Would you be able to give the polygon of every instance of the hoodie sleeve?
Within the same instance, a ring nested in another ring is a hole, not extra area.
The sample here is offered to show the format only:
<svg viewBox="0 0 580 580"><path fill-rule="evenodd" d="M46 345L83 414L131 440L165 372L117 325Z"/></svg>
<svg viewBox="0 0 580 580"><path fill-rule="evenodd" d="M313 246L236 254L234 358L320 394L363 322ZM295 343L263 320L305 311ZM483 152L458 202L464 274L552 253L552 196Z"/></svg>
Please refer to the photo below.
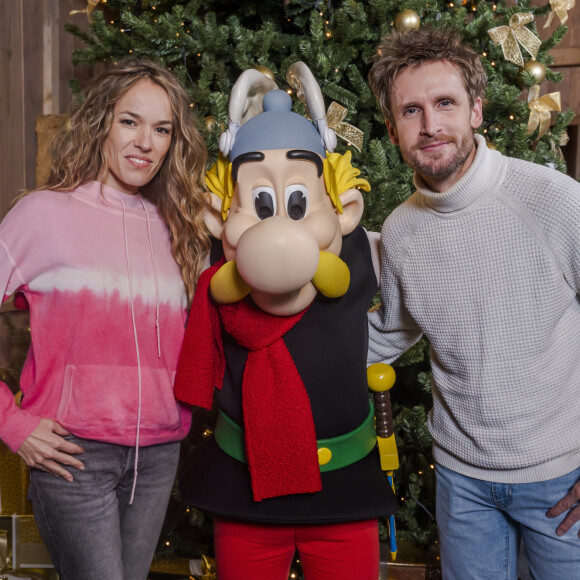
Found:
<svg viewBox="0 0 580 580"><path fill-rule="evenodd" d="M0 289L2 293L2 302L6 301L16 290L25 286L26 282L10 248L15 244L22 246L27 230L34 228L33 224L27 223L18 218L19 211L16 215L12 211L4 219L0 225ZM12 451L16 451L40 423L40 417L33 416L19 408L12 392L6 384L0 381L0 437Z"/></svg>

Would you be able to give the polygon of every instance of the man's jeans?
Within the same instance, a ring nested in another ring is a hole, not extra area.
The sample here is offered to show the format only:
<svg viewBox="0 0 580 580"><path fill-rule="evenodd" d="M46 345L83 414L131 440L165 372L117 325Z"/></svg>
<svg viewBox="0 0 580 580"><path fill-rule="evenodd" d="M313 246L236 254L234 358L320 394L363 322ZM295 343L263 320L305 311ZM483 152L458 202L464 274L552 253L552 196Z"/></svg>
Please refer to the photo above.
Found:
<svg viewBox="0 0 580 580"><path fill-rule="evenodd" d="M567 514L552 519L545 516L546 512L561 499L580 479L580 469L559 478L542 482L523 484L501 484L468 478L437 464L436 468L437 482L436 507L441 549L442 572L444 580L517 580L518 549L522 540L531 578L535 580L571 580L580 579L580 521L576 523L564 536L558 537L554 531Z"/></svg>
<svg viewBox="0 0 580 580"><path fill-rule="evenodd" d="M133 502L129 504L133 485L135 448L66 436L67 439L84 447L85 453L79 456L86 469L81 471L65 466L74 476L72 484L61 478L32 468L29 494L38 526L61 580L146 580L164 518L176 471L179 454L179 442L170 443L139 448L138 474Z"/></svg>

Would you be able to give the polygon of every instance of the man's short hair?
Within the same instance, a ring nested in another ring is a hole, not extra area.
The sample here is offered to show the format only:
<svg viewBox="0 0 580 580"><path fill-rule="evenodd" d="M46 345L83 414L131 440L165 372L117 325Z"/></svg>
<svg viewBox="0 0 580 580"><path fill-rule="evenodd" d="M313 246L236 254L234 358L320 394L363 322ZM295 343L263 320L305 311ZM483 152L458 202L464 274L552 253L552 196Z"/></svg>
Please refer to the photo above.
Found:
<svg viewBox="0 0 580 580"><path fill-rule="evenodd" d="M385 118L390 121L394 121L391 105L391 90L395 83L397 75L404 69L426 63L441 61L447 61L456 66L461 75L472 106L478 97L484 98L487 78L478 54L471 48L465 45L457 32L433 28L427 26L405 32L395 31L384 37L376 52L373 65L368 77L370 87L380 105Z"/></svg>

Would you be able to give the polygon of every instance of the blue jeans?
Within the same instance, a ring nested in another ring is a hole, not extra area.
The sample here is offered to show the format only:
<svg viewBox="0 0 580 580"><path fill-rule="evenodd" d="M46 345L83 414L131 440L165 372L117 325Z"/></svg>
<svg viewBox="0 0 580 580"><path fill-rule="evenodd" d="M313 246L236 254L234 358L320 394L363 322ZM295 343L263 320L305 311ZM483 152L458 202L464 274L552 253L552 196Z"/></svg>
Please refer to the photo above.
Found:
<svg viewBox="0 0 580 580"><path fill-rule="evenodd" d="M133 503L129 504L133 482L135 448L66 436L67 439L82 446L86 452L80 458L85 465L85 470L81 471L63 466L73 474L74 479L72 483L43 471L32 469L29 493L38 527L61 580L146 580L161 529L174 480L179 454L179 442L170 443L139 448L138 474Z"/></svg>
<svg viewBox="0 0 580 580"><path fill-rule="evenodd" d="M552 519L545 516L546 512L562 498L580 478L580 468L564 476L547 481L524 484L500 484L466 477L437 464L436 469L437 480L436 507L440 540L443 580L517 580L518 551L521 542L524 546L530 577L535 580L571 580L580 578L580 540L578 536L580 522L576 523L563 537L557 537L555 530L566 514Z"/></svg>

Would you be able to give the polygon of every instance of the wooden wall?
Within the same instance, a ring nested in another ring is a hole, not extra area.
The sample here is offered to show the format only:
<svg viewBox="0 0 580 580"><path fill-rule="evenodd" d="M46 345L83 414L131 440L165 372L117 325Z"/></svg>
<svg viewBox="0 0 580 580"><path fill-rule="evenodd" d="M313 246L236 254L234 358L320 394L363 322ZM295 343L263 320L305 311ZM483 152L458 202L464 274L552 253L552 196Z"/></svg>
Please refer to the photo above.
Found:
<svg viewBox="0 0 580 580"><path fill-rule="evenodd" d="M64 113L70 110L72 100L68 86L69 78L76 77L83 82L92 72L86 67L73 67L71 63L73 46L82 46L73 36L63 30L64 22L71 20L80 26L86 26L86 14L69 15L70 10L83 10L86 6L86 0L0 0L0 218L4 216L13 198L19 190L33 188L35 184L35 168L37 149L35 130L37 116Z"/></svg>
<svg viewBox="0 0 580 580"><path fill-rule="evenodd" d="M542 84L541 94L557 91L561 93L562 110L572 109L576 112L576 116L569 127L568 132L570 140L563 150L568 166L568 174L580 180L580 4L568 11L568 19L566 25L570 28L561 44L550 52L554 59L554 64L551 69L564 75L564 82L556 84L546 82ZM538 30L541 38L546 39L560 24L559 18L555 15L549 28L542 28L547 20L547 16L538 21Z"/></svg>

